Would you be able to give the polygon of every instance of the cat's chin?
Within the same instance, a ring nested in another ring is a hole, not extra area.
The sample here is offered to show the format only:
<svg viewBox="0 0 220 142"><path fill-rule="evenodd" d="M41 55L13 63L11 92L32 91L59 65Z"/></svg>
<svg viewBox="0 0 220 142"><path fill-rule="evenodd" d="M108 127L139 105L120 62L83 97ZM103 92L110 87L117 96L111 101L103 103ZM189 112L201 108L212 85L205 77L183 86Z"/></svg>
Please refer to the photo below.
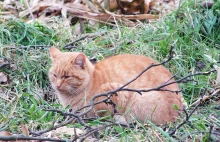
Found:
<svg viewBox="0 0 220 142"><path fill-rule="evenodd" d="M78 94L78 93L66 90L58 89L56 89L57 92L62 95L75 96Z"/></svg>

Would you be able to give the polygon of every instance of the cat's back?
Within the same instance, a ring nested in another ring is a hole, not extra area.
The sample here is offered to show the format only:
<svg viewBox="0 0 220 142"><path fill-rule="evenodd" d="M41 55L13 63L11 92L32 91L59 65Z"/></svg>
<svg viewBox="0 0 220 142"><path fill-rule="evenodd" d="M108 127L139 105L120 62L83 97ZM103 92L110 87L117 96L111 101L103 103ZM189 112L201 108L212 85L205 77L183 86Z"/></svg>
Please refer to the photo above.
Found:
<svg viewBox="0 0 220 142"><path fill-rule="evenodd" d="M158 62L149 57L143 56L144 55L125 54L121 54L123 55L118 55L110 57L102 61L98 62L95 66L95 70L97 70L99 74L102 74L102 80L104 80L104 82L102 83L109 82L117 82L123 84L129 81L135 77L139 74L146 68L152 64L157 64ZM153 67L146 72L135 82L133 86L142 87L146 87L146 83L148 87L153 87L153 86L162 84L172 76L170 72L163 66L156 66L158 67Z"/></svg>
<svg viewBox="0 0 220 142"><path fill-rule="evenodd" d="M143 56L143 55L127 54L120 54L122 55L117 55L109 57L102 61L98 62L95 66L99 69L105 66L112 67L126 67L128 65L133 66L134 64L136 67L138 63L138 66L146 65L147 63L147 65L153 63L157 63L156 61L149 57Z"/></svg>

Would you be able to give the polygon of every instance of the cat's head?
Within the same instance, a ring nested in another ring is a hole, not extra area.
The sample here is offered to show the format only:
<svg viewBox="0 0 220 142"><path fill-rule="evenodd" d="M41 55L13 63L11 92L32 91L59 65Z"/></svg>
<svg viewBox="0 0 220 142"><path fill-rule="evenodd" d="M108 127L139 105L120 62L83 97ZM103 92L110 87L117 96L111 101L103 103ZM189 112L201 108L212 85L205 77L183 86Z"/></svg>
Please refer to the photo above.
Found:
<svg viewBox="0 0 220 142"><path fill-rule="evenodd" d="M52 47L50 49L50 54L52 62L52 66L49 71L49 78L52 85L54 89L60 92L60 93L77 95L87 87L90 81L94 68L90 61L87 58L83 53L75 52L62 52L56 48Z"/></svg>

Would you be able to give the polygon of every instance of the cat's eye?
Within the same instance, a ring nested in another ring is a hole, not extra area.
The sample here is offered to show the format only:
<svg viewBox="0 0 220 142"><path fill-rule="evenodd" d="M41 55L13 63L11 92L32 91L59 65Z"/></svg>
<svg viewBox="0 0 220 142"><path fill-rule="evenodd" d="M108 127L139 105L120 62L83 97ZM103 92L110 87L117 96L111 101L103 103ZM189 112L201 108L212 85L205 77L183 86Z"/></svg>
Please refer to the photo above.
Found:
<svg viewBox="0 0 220 142"><path fill-rule="evenodd" d="M70 78L70 76L64 76L65 80L66 79Z"/></svg>
<svg viewBox="0 0 220 142"><path fill-rule="evenodd" d="M53 75L54 77L58 77L54 74Z"/></svg>

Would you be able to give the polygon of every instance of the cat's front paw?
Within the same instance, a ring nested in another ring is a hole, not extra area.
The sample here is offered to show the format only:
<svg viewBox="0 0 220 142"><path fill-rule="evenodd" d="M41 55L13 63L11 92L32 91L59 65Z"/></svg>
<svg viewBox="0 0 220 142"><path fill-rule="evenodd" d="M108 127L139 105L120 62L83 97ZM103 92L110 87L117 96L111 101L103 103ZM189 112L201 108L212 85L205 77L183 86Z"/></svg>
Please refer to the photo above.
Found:
<svg viewBox="0 0 220 142"><path fill-rule="evenodd" d="M126 118L122 115L118 114L115 114L113 118L114 118L115 122L121 125L128 125Z"/></svg>

